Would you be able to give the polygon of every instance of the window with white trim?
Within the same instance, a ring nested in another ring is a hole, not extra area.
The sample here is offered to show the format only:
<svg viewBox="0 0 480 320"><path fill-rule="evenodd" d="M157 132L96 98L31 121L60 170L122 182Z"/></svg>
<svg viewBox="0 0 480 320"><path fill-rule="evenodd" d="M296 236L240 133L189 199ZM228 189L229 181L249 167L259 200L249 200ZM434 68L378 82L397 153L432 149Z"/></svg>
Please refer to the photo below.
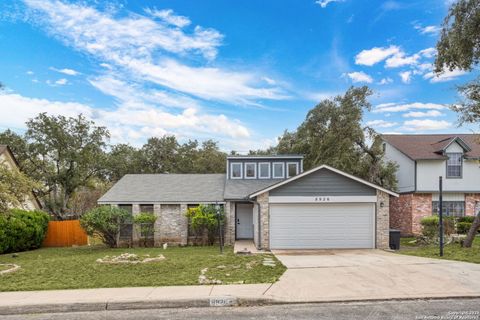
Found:
<svg viewBox="0 0 480 320"><path fill-rule="evenodd" d="M294 162L292 163L287 163L287 178L292 177L298 174L298 163Z"/></svg>
<svg viewBox="0 0 480 320"><path fill-rule="evenodd" d="M277 163L273 163L273 178L284 178L284 163L282 162L275 162Z"/></svg>
<svg viewBox="0 0 480 320"><path fill-rule="evenodd" d="M242 179L242 163L231 163L231 178L234 179Z"/></svg>
<svg viewBox="0 0 480 320"><path fill-rule="evenodd" d="M453 216L458 217L465 216L465 202L463 201L443 201L442 203L442 207L443 215L448 216ZM432 204L432 209L433 214L438 215L439 213L439 201L433 201Z"/></svg>
<svg viewBox="0 0 480 320"><path fill-rule="evenodd" d="M270 163L268 162L262 162L260 163L259 164L259 175L258 175L260 179L269 179L270 177Z"/></svg>
<svg viewBox="0 0 480 320"><path fill-rule="evenodd" d="M447 162L446 177L449 178L461 178L462 176L462 153L447 153L448 158Z"/></svg>
<svg viewBox="0 0 480 320"><path fill-rule="evenodd" d="M245 179L255 179L256 177L256 163L245 163Z"/></svg>

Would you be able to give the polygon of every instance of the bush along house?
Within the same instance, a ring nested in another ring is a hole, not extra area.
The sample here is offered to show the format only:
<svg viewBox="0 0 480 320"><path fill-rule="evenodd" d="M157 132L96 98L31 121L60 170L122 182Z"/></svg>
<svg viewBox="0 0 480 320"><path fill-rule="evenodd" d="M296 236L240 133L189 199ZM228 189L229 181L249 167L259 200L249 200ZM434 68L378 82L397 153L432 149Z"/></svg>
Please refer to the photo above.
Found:
<svg viewBox="0 0 480 320"><path fill-rule="evenodd" d="M397 174L399 197L391 199L390 224L392 228L399 229L403 235L415 235L421 233L421 218L438 213L439 195L439 176L443 176L443 214L449 216L473 216L480 200L480 169L479 165L480 153L480 135L470 134L433 134L431 135L382 135L383 145L386 160L395 161L398 166Z"/></svg>
<svg viewBox="0 0 480 320"><path fill-rule="evenodd" d="M221 204L225 214L224 237L226 245L232 245L237 240L252 240L258 249L314 249L337 248L389 248L389 197L397 197L396 193L326 165L322 165L307 171L303 171L303 155L273 155L269 156L227 156L225 174L127 174L99 199L98 204L120 206L135 215L141 212L151 212L157 216L154 233L155 246L159 246L165 243L184 245L189 244L189 222L185 214L187 210L200 204ZM122 228L120 237L133 238L134 243L140 239L132 227Z"/></svg>

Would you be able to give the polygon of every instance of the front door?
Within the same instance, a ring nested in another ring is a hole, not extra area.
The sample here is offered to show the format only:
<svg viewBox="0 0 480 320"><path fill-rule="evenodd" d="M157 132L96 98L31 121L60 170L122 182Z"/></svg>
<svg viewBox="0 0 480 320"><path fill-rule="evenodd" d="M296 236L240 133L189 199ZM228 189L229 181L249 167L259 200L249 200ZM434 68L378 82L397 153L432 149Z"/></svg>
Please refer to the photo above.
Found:
<svg viewBox="0 0 480 320"><path fill-rule="evenodd" d="M236 239L253 239L253 204L237 204L236 207Z"/></svg>

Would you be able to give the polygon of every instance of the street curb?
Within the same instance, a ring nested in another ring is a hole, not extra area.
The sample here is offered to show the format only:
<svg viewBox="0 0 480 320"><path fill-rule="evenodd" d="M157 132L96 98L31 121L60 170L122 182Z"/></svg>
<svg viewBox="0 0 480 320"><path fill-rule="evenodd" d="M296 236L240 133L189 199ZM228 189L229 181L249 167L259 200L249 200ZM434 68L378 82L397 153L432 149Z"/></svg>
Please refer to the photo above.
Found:
<svg viewBox="0 0 480 320"><path fill-rule="evenodd" d="M0 306L0 315L36 314L37 313L55 313L78 312L93 311L116 310L154 309L173 308L189 308L214 307L256 306L274 304L273 299L263 298L242 298L231 296L224 296L214 297L190 299L144 300L104 301L106 302L77 302L46 304L22 304L6 306Z"/></svg>
<svg viewBox="0 0 480 320"><path fill-rule="evenodd" d="M81 302L46 304L16 305L6 306L0 306L0 315L40 314L43 313L57 313L80 312L114 310L131 310L154 309L177 308L196 308L219 307L240 307L275 305L313 304L379 302L426 300L461 299L471 299L480 298L480 295L467 295L463 296L422 297L393 298L379 299L363 299L349 300L345 299L331 300L291 301L268 298L252 298L228 296L188 299L156 300L145 300L137 301L133 300L119 301L93 302Z"/></svg>

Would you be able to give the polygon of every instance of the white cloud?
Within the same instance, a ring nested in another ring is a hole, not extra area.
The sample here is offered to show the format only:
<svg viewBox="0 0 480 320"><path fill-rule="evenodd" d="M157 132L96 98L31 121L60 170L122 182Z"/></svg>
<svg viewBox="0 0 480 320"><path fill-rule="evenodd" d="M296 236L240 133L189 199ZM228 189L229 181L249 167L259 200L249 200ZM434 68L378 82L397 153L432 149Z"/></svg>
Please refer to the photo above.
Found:
<svg viewBox="0 0 480 320"><path fill-rule="evenodd" d="M456 69L455 69L451 71L447 70L438 75L433 72L434 71L429 72L424 75L424 79L429 79L431 83L445 82L449 81L454 80L463 75L467 74L467 72L462 70Z"/></svg>
<svg viewBox="0 0 480 320"><path fill-rule="evenodd" d="M388 122L384 120L371 120L373 121L369 121L366 123L367 125L368 126L380 128L389 128L397 125L397 123L395 122Z"/></svg>
<svg viewBox="0 0 480 320"><path fill-rule="evenodd" d="M397 112L400 112L412 110L443 110L448 109L446 105L431 103L426 103L416 102L414 103L403 104L399 103L386 103L377 105L373 110L374 113Z"/></svg>
<svg viewBox="0 0 480 320"><path fill-rule="evenodd" d="M170 28L147 17L138 14L116 19L108 13L99 11L92 7L68 3L56 0L23 0L30 8L41 13L38 18L49 27L49 31L75 47L96 55L105 55L114 57L116 52L119 57L126 55L126 51L136 55L150 56L152 50L159 49L174 53L196 52L208 58L214 58L217 53L217 48L221 43L224 36L214 29L205 29L199 26L195 26L193 34L189 35L177 28Z"/></svg>
<svg viewBox="0 0 480 320"><path fill-rule="evenodd" d="M319 5L321 6L319 7L325 8L329 5L327 4L338 2L343 2L346 0L318 0L314 2Z"/></svg>
<svg viewBox="0 0 480 320"><path fill-rule="evenodd" d="M175 26L181 28L185 27L191 24L191 20L184 16L177 15L170 9L160 10L147 8L145 11L152 16L160 19L167 23Z"/></svg>
<svg viewBox="0 0 480 320"><path fill-rule="evenodd" d="M375 47L367 50L363 50L355 56L355 63L359 65L373 66L375 64L384 60L393 55L401 52L400 47L392 45L388 47Z"/></svg>
<svg viewBox="0 0 480 320"><path fill-rule="evenodd" d="M62 78L60 79L55 81L55 84L58 85L66 85L68 82L68 80L64 78Z"/></svg>
<svg viewBox="0 0 480 320"><path fill-rule="evenodd" d="M407 131L419 131L438 130L442 130L451 127L451 123L447 121L441 120L436 120L427 119L423 120L413 120L405 121L403 125L403 129Z"/></svg>
<svg viewBox="0 0 480 320"><path fill-rule="evenodd" d="M403 83L407 84L411 82L412 71L403 71L405 72L400 72L399 75Z"/></svg>
<svg viewBox="0 0 480 320"><path fill-rule="evenodd" d="M30 70L25 73L28 75L33 75L34 73L34 72Z"/></svg>
<svg viewBox="0 0 480 320"><path fill-rule="evenodd" d="M417 53L411 56L407 56L402 52L395 54L386 60L385 67L390 68L394 68L407 65L415 65L420 57Z"/></svg>
<svg viewBox="0 0 480 320"><path fill-rule="evenodd" d="M77 71L69 68L58 69L53 67L50 68L50 69L55 71L61 73L72 76L75 76L80 74L81 73Z"/></svg>
<svg viewBox="0 0 480 320"><path fill-rule="evenodd" d="M392 79L388 77L381 79L378 83L378 84L383 85L389 84L393 82L393 79Z"/></svg>
<svg viewBox="0 0 480 320"><path fill-rule="evenodd" d="M192 107L187 108L178 113L171 113L152 105L144 104L139 105L124 103L113 109L95 109L85 104L70 102L65 102L25 97L15 93L0 94L0 105L10 105L15 106L15 112L6 113L0 120L0 126L10 128L24 128L27 120L36 116L42 111L52 115L76 116L81 113L98 124L105 126L112 132L112 142L130 142L132 138L138 142L144 142L146 138L154 135L173 134L180 137L194 139L199 137L225 139L244 139L252 136L249 130L237 120L232 120L222 114L208 114Z"/></svg>
<svg viewBox="0 0 480 320"><path fill-rule="evenodd" d="M124 78L141 80L149 87L157 85L205 99L238 104L258 104L258 100L267 99L286 99L287 96L280 87L263 86L262 75L252 72L232 71L214 66L204 67L195 62L195 67L180 62L171 56L172 54L188 61L187 54L200 55L211 62L215 58L224 36L216 30L197 26L187 30L178 26L186 26L185 16L181 19L170 10L150 10L150 16L143 16L139 14L129 14L120 18L115 17L107 12L101 12L94 8L83 5L67 3L55 0L46 1L34 0L25 0L26 4L38 14L37 20L48 29L51 34L80 51L90 54L117 71L124 73Z"/></svg>
<svg viewBox="0 0 480 320"><path fill-rule="evenodd" d="M432 117L436 117L443 116L444 114L437 110L430 110L425 112L419 111L413 111L403 114L403 117L410 118L415 118Z"/></svg>
<svg viewBox="0 0 480 320"><path fill-rule="evenodd" d="M431 47L429 48L424 49L420 51L419 50L419 54L427 58L431 58L435 56L437 52L437 50L435 48Z"/></svg>
<svg viewBox="0 0 480 320"><path fill-rule="evenodd" d="M277 82L275 80L268 77L262 77L262 80L266 82L267 84L271 85L275 85Z"/></svg>
<svg viewBox="0 0 480 320"><path fill-rule="evenodd" d="M76 116L81 113L88 117L93 117L93 110L89 107L80 103L70 102L63 102L41 99L25 97L15 93L0 93L0 105L5 106L15 106L15 112L3 112L0 121L0 126L10 128L24 128L26 120L36 117L39 113L44 112L54 115Z"/></svg>
<svg viewBox="0 0 480 320"><path fill-rule="evenodd" d="M373 81L372 77L369 75L365 73L360 71L361 72L352 72L347 74L348 77L355 83L363 82L368 83L372 83Z"/></svg>
<svg viewBox="0 0 480 320"><path fill-rule="evenodd" d="M418 25L414 25L414 28L419 31L419 33L423 34L432 35L436 35L440 32L441 28L441 27L433 25L425 26L424 28L422 25L416 24Z"/></svg>

